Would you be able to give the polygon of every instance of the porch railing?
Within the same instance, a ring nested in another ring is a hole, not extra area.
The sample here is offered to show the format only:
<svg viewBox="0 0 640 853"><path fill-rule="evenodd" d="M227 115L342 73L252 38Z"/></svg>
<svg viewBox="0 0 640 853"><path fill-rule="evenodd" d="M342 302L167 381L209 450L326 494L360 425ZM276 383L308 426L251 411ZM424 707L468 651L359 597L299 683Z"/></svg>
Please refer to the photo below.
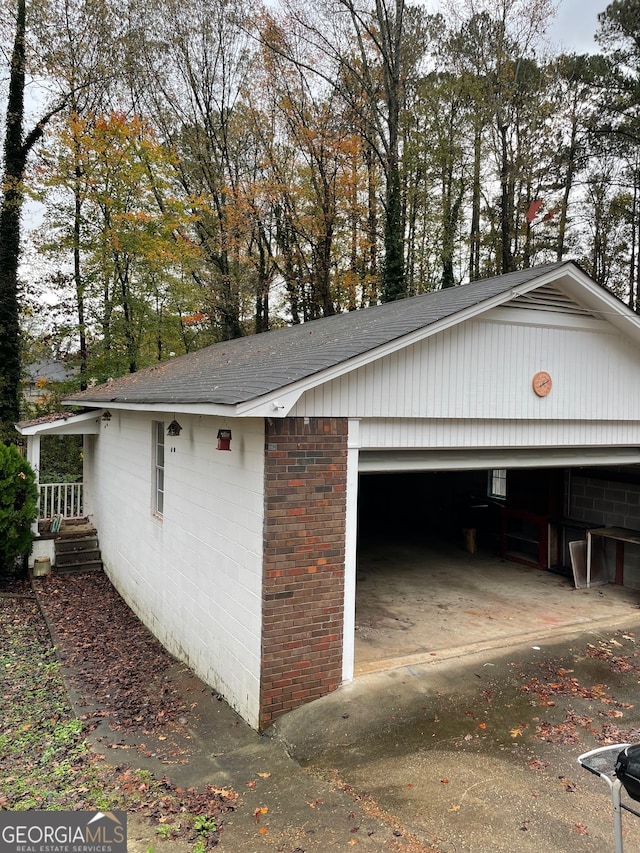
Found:
<svg viewBox="0 0 640 853"><path fill-rule="evenodd" d="M59 516L66 519L84 517L84 507L83 500L84 494L83 483L68 483L39 484L39 519L49 519Z"/></svg>

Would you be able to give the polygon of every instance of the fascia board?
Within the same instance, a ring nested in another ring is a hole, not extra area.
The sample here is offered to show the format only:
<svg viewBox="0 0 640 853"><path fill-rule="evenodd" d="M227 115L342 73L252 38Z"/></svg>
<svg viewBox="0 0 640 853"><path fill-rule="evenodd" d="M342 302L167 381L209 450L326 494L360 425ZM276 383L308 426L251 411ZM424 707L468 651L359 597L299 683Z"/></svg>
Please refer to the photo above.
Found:
<svg viewBox="0 0 640 853"><path fill-rule="evenodd" d="M190 404L166 402L154 403L102 402L98 403L85 400L75 401L71 398L63 400L66 405L81 405L88 406L103 410L114 410L152 413L157 412L181 414L203 415L225 417L237 417L237 406L211 403L196 403Z"/></svg>
<svg viewBox="0 0 640 853"><path fill-rule="evenodd" d="M612 325L629 337L636 341L640 341L640 316L601 286L597 284L577 267L573 267L566 271L559 282L559 286L565 293L590 310L600 319Z"/></svg>
<svg viewBox="0 0 640 853"><path fill-rule="evenodd" d="M15 427L18 433L24 436L30 436L48 434L98 434L100 430L100 421L101 415L100 411L93 411L69 418L51 422L45 422L22 427L16 425Z"/></svg>

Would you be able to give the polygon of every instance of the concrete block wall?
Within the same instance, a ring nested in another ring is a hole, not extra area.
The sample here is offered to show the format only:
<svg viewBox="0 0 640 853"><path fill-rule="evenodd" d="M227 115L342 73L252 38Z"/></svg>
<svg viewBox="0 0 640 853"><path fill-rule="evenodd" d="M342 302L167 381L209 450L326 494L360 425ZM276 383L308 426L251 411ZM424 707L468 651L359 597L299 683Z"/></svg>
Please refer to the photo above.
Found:
<svg viewBox="0 0 640 853"><path fill-rule="evenodd" d="M611 473L610 477L595 477L572 472L570 481L569 502L569 514L571 518L585 522L594 527L614 526L640 530L640 483L626 482L622 479L616 479L615 472ZM640 590L640 547L625 542L624 586ZM597 545L604 548L605 561L612 581L615 576L615 542Z"/></svg>
<svg viewBox="0 0 640 853"><path fill-rule="evenodd" d="M342 680L347 456L347 420L332 418L289 418L281 420L268 420L265 432L265 484L262 655L260 700L260 726L265 729L282 714L337 689Z"/></svg>
<svg viewBox="0 0 640 853"><path fill-rule="evenodd" d="M178 414L183 430L178 438L165 437L165 499L162 519L153 513L153 421L171 422L174 413L133 413L114 410L87 454L87 470L93 485L94 516L100 539L105 570L124 599L170 652L190 666L203 680L220 693L254 727L258 729L261 643L264 423L262 417L233 423L232 452L218 452L216 438L219 427L230 427L229 422L213 417Z"/></svg>

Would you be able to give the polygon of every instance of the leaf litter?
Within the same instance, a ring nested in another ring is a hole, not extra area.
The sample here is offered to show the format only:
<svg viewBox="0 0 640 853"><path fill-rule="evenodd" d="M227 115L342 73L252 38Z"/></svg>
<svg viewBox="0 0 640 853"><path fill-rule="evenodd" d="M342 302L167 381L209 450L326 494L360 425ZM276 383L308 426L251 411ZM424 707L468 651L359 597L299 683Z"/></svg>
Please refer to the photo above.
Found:
<svg viewBox="0 0 640 853"><path fill-rule="evenodd" d="M622 725L625 715L634 708L631 703L615 698L606 683L583 684L574 674L574 670L542 662L536 664L541 675L530 677L527 682L521 685L521 689L531 697L532 704L553 710L561 699L564 717L561 722L545 720L538 721L534 737L550 743L561 744L575 744L583 742L585 735L599 745L604 745L623 742L637 742L640 738L640 728L636 725ZM640 675L640 655L636 649L634 636L628 632L619 634L621 640L626 640L626 645L613 637L608 640L602 640L596 645L588 643L583 652L584 659L596 661L604 667L604 672L613 675ZM586 705L584 714L576 710L577 705ZM574 707L565 707L567 698L571 700Z"/></svg>
<svg viewBox="0 0 640 853"><path fill-rule="evenodd" d="M140 815L154 825L160 838L181 838L203 850L215 848L224 827L224 815L238 806L236 792L212 787L179 789L165 776L158 777L124 762L111 762L91 748L88 738L102 724L129 741L107 745L151 754L141 738L167 743L167 762L184 760L169 753L184 753L184 749L176 749L173 735L181 730L189 710L168 675L176 663L133 614L103 574L95 573L45 578L37 582L38 600L24 581L3 580L0 595L0 691L3 713L0 723L0 809L120 809ZM63 681L60 661L77 704L87 711L76 717Z"/></svg>

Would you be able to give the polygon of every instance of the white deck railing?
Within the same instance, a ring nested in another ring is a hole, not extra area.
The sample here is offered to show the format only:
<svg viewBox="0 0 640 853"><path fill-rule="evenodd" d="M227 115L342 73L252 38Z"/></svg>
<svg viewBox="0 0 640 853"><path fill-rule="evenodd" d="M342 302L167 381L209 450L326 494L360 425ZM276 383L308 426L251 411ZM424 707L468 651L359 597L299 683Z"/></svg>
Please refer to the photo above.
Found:
<svg viewBox="0 0 640 853"><path fill-rule="evenodd" d="M59 516L63 518L84 518L83 495L83 489L84 483L69 483L40 484L39 514L39 519L49 519Z"/></svg>

